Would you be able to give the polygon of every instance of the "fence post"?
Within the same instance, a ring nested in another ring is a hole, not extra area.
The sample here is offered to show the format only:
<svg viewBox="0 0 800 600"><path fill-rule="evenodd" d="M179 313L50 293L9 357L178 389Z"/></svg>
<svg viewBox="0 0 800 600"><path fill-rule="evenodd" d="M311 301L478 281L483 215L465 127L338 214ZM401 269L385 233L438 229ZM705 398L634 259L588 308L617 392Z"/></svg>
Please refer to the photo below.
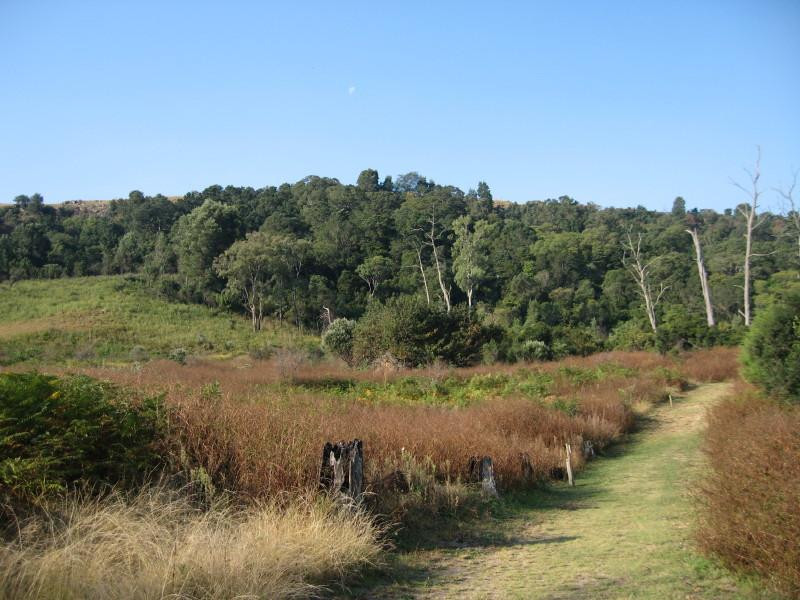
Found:
<svg viewBox="0 0 800 600"><path fill-rule="evenodd" d="M571 464L571 456L572 452L570 443L566 443L566 468L568 479L568 483L570 486L574 486L574 482L572 469Z"/></svg>

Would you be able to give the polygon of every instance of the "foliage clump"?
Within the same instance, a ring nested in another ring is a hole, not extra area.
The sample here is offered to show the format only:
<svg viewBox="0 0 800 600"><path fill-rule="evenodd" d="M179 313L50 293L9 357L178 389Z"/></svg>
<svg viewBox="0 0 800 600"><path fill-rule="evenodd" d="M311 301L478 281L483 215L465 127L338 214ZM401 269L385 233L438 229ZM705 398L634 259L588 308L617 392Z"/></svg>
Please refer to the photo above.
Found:
<svg viewBox="0 0 800 600"><path fill-rule="evenodd" d="M800 402L800 286L795 285L777 296L768 306L758 312L745 339L742 355L743 373L748 380L760 386L768 393L785 400Z"/></svg>
<svg viewBox="0 0 800 600"><path fill-rule="evenodd" d="M161 463L157 451L164 412L160 397L133 398L111 384L103 383L82 375L60 378L35 372L0 374L0 488L11 498L25 499L61 490L81 480L94 484L115 484L121 481L137 480Z"/></svg>
<svg viewBox="0 0 800 600"><path fill-rule="evenodd" d="M482 324L477 318L470 318L466 311L459 307L449 312L414 296L392 298L385 304L373 303L354 328L353 337L353 359L356 363L364 365L372 364L382 356L390 355L404 365L412 367L430 364L438 359L453 365L462 366L479 362L483 345L499 335L499 330Z"/></svg>
<svg viewBox="0 0 800 600"><path fill-rule="evenodd" d="M356 322L352 320L344 318L339 318L334 320L324 332L322 338L322 343L325 348L333 354L345 361L347 364L352 365L353 361L353 341Z"/></svg>

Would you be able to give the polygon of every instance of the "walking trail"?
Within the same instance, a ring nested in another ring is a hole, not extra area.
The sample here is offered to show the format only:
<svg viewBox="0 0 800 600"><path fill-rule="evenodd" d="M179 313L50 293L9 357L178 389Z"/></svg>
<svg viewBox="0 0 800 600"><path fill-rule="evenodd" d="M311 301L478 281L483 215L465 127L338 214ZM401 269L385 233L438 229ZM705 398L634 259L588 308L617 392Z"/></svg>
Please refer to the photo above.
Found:
<svg viewBox="0 0 800 600"><path fill-rule="evenodd" d="M702 459L699 443L707 408L725 396L729 389L728 383L703 384L679 398L671 408L667 403L649 414L639 432L579 473L574 488L558 485L513 499L512 515L491 525L506 534L499 539L455 543L446 548L425 549L399 555L392 579L356 595L362 598L640 598L755 598L764 593L751 584L746 585L694 552L692 540L693 512L688 490L692 479L699 476Z"/></svg>

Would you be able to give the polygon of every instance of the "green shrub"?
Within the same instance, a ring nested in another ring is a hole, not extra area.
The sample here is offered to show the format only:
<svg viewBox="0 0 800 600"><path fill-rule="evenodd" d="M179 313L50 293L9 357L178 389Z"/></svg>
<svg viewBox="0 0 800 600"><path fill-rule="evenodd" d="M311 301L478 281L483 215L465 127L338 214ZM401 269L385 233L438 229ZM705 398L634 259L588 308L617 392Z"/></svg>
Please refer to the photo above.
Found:
<svg viewBox="0 0 800 600"><path fill-rule="evenodd" d="M164 409L159 397L132 399L111 384L103 383L86 376L71 376L59 378L34 372L0 374L0 488L13 497L28 498L61 489L80 480L95 484L114 484L120 481L138 479L159 464L157 449Z"/></svg>
<svg viewBox="0 0 800 600"><path fill-rule="evenodd" d="M353 363L353 339L356 322L352 320L343 318L338 318L333 321L323 334L322 341L323 346L330 352L343 360L350 365Z"/></svg>
<svg viewBox="0 0 800 600"><path fill-rule="evenodd" d="M500 329L485 326L475 317L470 319L465 309L457 306L449 313L420 299L412 297L394 297L385 304L372 303L365 314L356 324L353 334L353 361L358 364L369 364L388 354L406 366L417 366L429 364L438 359L457 366L469 365L479 361L484 344L500 336Z"/></svg>
<svg viewBox="0 0 800 600"><path fill-rule="evenodd" d="M782 293L779 293L771 303L758 312L744 340L742 355L743 373L745 378L781 399L800 402L800 286L795 286Z"/></svg>

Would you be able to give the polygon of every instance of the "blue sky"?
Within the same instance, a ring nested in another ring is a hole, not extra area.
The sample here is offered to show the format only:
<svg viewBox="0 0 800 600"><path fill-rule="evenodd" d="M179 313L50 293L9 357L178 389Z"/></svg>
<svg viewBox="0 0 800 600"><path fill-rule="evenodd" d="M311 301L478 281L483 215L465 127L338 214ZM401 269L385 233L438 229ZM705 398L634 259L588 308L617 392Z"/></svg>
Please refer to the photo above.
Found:
<svg viewBox="0 0 800 600"><path fill-rule="evenodd" d="M370 167L391 175L415 170L435 180L467 189L486 179L496 197L516 201L570 195L582 202L667 209L676 195L683 195L690 207L732 207L741 197L728 181L754 159L756 143L762 145L765 186L781 185L800 164L800 3L796 0L660 2L307 2L59 2L0 0L0 203L22 193L42 192L47 201L124 197L132 189L172 195L218 183L259 187L319 174L354 182L360 170ZM767 193L766 204L778 206L777 198Z"/></svg>

